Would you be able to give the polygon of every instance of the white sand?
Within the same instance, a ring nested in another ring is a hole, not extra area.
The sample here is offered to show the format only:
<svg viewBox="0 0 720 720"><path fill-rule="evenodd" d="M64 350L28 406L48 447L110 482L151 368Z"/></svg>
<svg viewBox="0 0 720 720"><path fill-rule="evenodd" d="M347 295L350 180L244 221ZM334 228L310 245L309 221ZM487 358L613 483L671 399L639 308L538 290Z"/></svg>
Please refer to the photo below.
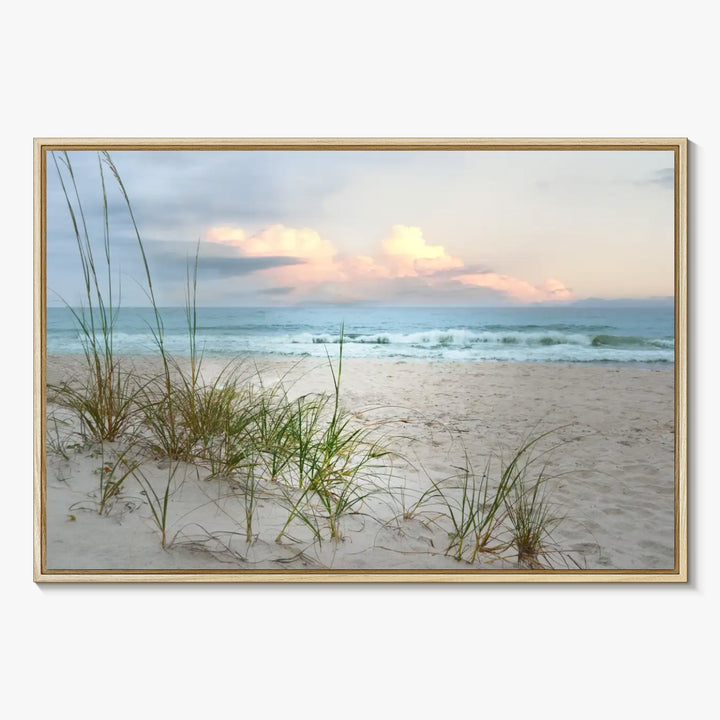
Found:
<svg viewBox="0 0 720 720"><path fill-rule="evenodd" d="M393 493L379 492L369 497L359 513L345 517L341 525L343 540L314 543L307 529L295 522L281 543L274 542L288 515L272 483L264 483L254 524L255 542L246 545L242 497L231 483L199 479L196 470L182 465L174 477L168 515L168 549L161 549L159 533L138 485L130 478L108 515L100 517L95 509L101 457L86 449L72 450L68 461L49 451L47 481L47 570L68 569L369 569L466 569L471 566L446 556L449 526L435 500L410 519L403 519L403 496L407 508L425 490L463 464L465 450L480 475L490 454L508 456L530 435L560 428L544 441L542 449L561 444L546 456L554 513L563 520L553 529L548 558L556 568L671 570L674 564L674 458L673 371L666 369L513 363L434 362L346 359L342 379L342 403L364 423L392 420L378 430L397 436L394 447L408 459L396 459L385 483ZM258 359L264 382L273 383L282 376L293 383L291 395L332 390L328 364L306 358L299 365L285 359ZM48 358L48 382L55 382L82 368L82 361L65 355ZM512 549L498 555L482 554L473 566L479 568L517 568L517 557ZM167 462L147 461L142 469L159 490L167 477ZM206 359L204 369L208 378L226 363L220 359ZM135 359L141 369L152 361Z"/></svg>

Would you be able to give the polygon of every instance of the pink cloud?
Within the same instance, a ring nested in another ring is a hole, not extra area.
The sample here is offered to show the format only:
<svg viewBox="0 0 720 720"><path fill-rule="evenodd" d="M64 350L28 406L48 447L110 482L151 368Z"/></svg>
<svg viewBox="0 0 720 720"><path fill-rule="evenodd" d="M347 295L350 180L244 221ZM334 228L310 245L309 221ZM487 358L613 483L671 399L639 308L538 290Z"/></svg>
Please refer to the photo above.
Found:
<svg viewBox="0 0 720 720"><path fill-rule="evenodd" d="M237 248L243 255L255 257L282 256L292 257L305 261L297 265L267 269L262 273L284 283L307 284L323 282L345 282L360 278L396 278L426 276L439 271L463 267L462 261L449 255L441 245L428 245L420 228L400 225L393 226L391 234L383 240L378 258L366 255L340 255L332 243L310 228L289 228L282 225L272 225L253 235L248 235L243 229L229 226L216 226L207 231L204 236L204 241Z"/></svg>
<svg viewBox="0 0 720 720"><path fill-rule="evenodd" d="M286 256L314 260L333 257L336 252L332 244L320 236L316 231L309 228L289 228L282 225L272 225L253 235L248 235L243 229L226 226L213 227L205 233L204 240L208 242L217 243L232 246L241 249L244 255L253 257Z"/></svg>
<svg viewBox="0 0 720 720"><path fill-rule="evenodd" d="M463 261L448 254L442 245L429 245L424 238L421 228L401 225L394 225L390 235L383 241L381 249L382 261L394 277L414 277L431 274L439 271L459 268L463 268Z"/></svg>
<svg viewBox="0 0 720 720"><path fill-rule="evenodd" d="M476 273L472 274L458 275L455 279L464 284L493 289L504 293L513 299L522 302L542 302L554 300L568 300L572 295L571 291L559 280L551 278L546 279L541 286L536 286L526 281L508 275L493 273Z"/></svg>
<svg viewBox="0 0 720 720"><path fill-rule="evenodd" d="M570 299L572 296L572 291L568 288L559 280L553 278L549 278L544 281L542 288L548 293L552 295L552 299L561 300Z"/></svg>
<svg viewBox="0 0 720 720"><path fill-rule="evenodd" d="M258 275L266 277L276 284L285 285L310 285L322 282L341 282L348 279L335 259L336 251L332 243L311 228L292 228L277 224L268 227L253 235L247 234L243 229L229 226L217 226L209 229L202 238L207 242L225 245L237 248L242 255L250 257L269 257L276 256L297 258L301 263L290 266L284 266L258 271Z"/></svg>
<svg viewBox="0 0 720 720"><path fill-rule="evenodd" d="M420 278L430 286L436 273L456 270L461 273L464 262L448 253L443 245L432 245L427 242L420 227L395 225L381 243L377 256L340 254L331 241L310 228L293 228L280 225L272 225L252 235L237 227L219 226L209 229L202 238L207 242L233 247L245 257L291 257L301 261L296 264L269 268L257 271L256 275L275 285L288 285L297 288L299 293L310 291L321 284L331 283L348 285L354 281ZM493 289L516 301L525 302L542 302L569 299L572 293L561 281L549 277L539 287L513 276L495 273L466 273L455 275L453 280L462 284Z"/></svg>

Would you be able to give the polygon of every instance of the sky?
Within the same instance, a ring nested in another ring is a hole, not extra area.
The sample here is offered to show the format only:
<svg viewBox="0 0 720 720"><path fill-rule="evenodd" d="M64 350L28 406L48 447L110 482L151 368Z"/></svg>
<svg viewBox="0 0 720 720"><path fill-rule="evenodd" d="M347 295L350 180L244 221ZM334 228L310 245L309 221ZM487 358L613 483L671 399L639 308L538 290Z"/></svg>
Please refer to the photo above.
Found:
<svg viewBox="0 0 720 720"><path fill-rule="evenodd" d="M111 151L111 157L124 184L145 249L157 304L167 306L184 304L189 267L199 246L197 303L206 306L258 306L345 303L500 306L569 303L590 298L656 298L674 294L673 152L669 151L144 151ZM68 170L60 155L47 161L47 277L49 306L82 304L84 288L76 236L60 180L61 173L82 231L79 198L97 265L105 277L103 179L106 187L113 288L125 306L148 305L147 286L140 250L123 196L107 165L92 151L68 152L78 195L76 199Z"/></svg>

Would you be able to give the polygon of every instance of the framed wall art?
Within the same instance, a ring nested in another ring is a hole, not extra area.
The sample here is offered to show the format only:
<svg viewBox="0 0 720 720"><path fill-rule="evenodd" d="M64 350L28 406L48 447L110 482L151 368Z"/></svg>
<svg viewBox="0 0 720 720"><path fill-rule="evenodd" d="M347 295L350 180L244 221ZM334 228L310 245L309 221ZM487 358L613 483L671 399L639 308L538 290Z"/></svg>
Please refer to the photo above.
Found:
<svg viewBox="0 0 720 720"><path fill-rule="evenodd" d="M35 580L41 582L153 581L238 582L685 582L687 576L687 141L681 138L527 139L72 139L35 139Z"/></svg>

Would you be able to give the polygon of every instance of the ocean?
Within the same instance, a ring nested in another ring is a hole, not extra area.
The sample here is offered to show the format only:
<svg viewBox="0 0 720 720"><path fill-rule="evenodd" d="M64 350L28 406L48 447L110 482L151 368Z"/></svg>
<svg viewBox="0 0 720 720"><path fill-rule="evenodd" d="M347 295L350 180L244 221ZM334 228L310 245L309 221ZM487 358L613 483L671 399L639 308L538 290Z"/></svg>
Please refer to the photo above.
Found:
<svg viewBox="0 0 720 720"><path fill-rule="evenodd" d="M488 308L476 307L385 307L379 306L332 306L245 308L198 308L197 347L209 355L263 355L301 357L336 356L343 326L345 357L423 359L442 361L479 361L666 364L674 362L674 319L672 307L606 307L548 306ZM120 354L154 354L157 350L151 329L154 322L151 308L121 308L115 326L114 351ZM68 308L47 308L47 352L53 354L81 353L83 349L75 320ZM166 350L177 355L188 355L188 338L185 308L162 308Z"/></svg>

